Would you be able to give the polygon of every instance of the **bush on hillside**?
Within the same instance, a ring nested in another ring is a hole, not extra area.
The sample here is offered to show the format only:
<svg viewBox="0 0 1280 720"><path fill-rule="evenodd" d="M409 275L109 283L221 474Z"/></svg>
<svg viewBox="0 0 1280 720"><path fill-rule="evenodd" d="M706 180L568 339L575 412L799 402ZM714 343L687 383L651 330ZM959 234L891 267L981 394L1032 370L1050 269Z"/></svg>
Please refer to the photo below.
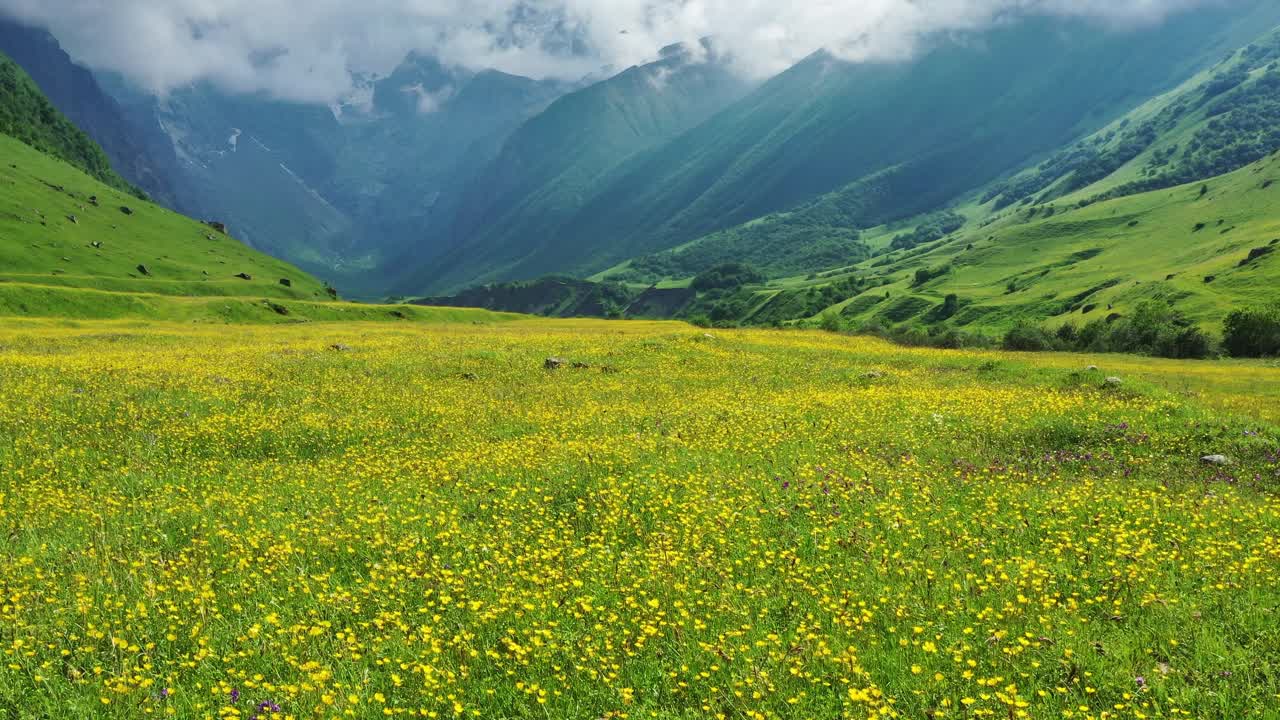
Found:
<svg viewBox="0 0 1280 720"><path fill-rule="evenodd" d="M1130 353L1178 359L1202 359L1214 355L1214 342L1209 336L1181 313L1169 307L1167 303L1148 300L1137 307L1132 316L1119 318L1113 321L1098 320L1086 326L1081 332L1075 349L1088 351Z"/></svg>
<svg viewBox="0 0 1280 720"><path fill-rule="evenodd" d="M1231 313L1224 322L1224 349L1234 357L1266 357L1280 355L1280 304L1271 308L1239 310Z"/></svg>
<svg viewBox="0 0 1280 720"><path fill-rule="evenodd" d="M1138 306L1131 317L1114 316L1092 322L1079 329L1072 325L1064 325L1054 335L1034 323L1020 323L1006 334L1002 344L1005 349L1017 351L1035 351L1058 350L1138 354L1178 359L1201 359L1211 357L1217 352L1213 339L1179 312L1158 301L1147 301Z"/></svg>
<svg viewBox="0 0 1280 720"><path fill-rule="evenodd" d="M950 273L953 268L949 265L945 265L937 268L921 268L917 270L914 276L913 286L918 287L927 283L934 279L944 276Z"/></svg>
<svg viewBox="0 0 1280 720"><path fill-rule="evenodd" d="M992 348L996 344L991 338L981 334L969 333L941 325L925 326L906 324L888 328L874 319L862 325L858 330L858 334L875 336L903 346L943 349Z"/></svg>
<svg viewBox="0 0 1280 720"><path fill-rule="evenodd" d="M829 332L838 332L843 331L844 327L840 312L833 309L829 309L822 313L819 324L820 329Z"/></svg>
<svg viewBox="0 0 1280 720"><path fill-rule="evenodd" d="M891 240L890 248L894 250L908 250L924 244L938 240L962 228L966 222L964 217L952 211L947 211L930 216L911 232L897 235Z"/></svg>
<svg viewBox="0 0 1280 720"><path fill-rule="evenodd" d="M1023 321L1016 325L1007 332L1002 341L1002 347L1006 350L1024 352L1040 352L1060 349L1053 336L1041 327L1033 323Z"/></svg>
<svg viewBox="0 0 1280 720"><path fill-rule="evenodd" d="M761 283L765 282L765 277L749 265L738 263L726 263L709 269L695 277L691 284L692 288L700 292L717 289L735 289L744 285Z"/></svg>

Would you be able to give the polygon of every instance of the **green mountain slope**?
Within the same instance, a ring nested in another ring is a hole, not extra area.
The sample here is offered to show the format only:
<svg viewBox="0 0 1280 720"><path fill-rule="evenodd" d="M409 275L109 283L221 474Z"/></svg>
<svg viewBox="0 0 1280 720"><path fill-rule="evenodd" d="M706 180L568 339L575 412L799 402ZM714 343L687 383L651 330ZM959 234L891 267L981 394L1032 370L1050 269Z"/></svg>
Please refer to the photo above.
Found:
<svg viewBox="0 0 1280 720"><path fill-rule="evenodd" d="M402 257L411 250L421 263L437 255L435 236L442 217L450 217L470 179L496 155L507 135L564 90L559 84L493 72L474 72L443 66L430 57L411 55L386 79L359 81L368 98L334 107L286 102L261 95L236 95L205 83L177 90L160 100L138 90L120 78L108 77L103 82L138 125L161 126L181 159L177 177L191 199L191 212L224 222L248 244L330 278L355 295L383 295L406 264Z"/></svg>
<svg viewBox="0 0 1280 720"><path fill-rule="evenodd" d="M933 50L914 62L849 65L819 54L778 77L698 127L653 150L636 155L592 186L580 210L548 229L487 231L445 266L431 287L455 286L479 278L530 277L552 272L590 274L630 257L675 247L727 228L816 202L825 227L846 231L879 225L938 209L1120 117L1155 94L1171 88L1280 21L1280 6L1259 0L1248 0L1228 6L1215 5L1177 15L1164 24L1124 32L1105 30L1086 22L1033 20L1007 24L976 37L940 41ZM755 233L751 242L768 243L768 234Z"/></svg>
<svg viewBox="0 0 1280 720"><path fill-rule="evenodd" d="M956 294L960 309L947 325L998 332L1022 320L1060 325L1131 313L1142 301L1159 300L1213 330L1232 309L1263 306L1280 300L1280 161L1275 155L1220 178L1059 210L1041 206L1023 210L993 225L926 245L893 262L875 261L858 267L856 273L873 274L891 283L837 305L851 320L891 323L925 319L951 294ZM917 271L937 276L920 283Z"/></svg>
<svg viewBox="0 0 1280 720"><path fill-rule="evenodd" d="M104 152L59 112L47 99L22 68L5 55L0 54L0 133L16 138L41 151L63 160L113 188L133 193L133 189L113 170Z"/></svg>
<svg viewBox="0 0 1280 720"><path fill-rule="evenodd" d="M443 242L450 251L400 282L407 292L477 272L486 275L503 275L505 266L523 254L552 250L560 228L588 204L606 180L631 158L668 141L703 122L748 92L750 84L730 70L708 41L702 47L674 46L664 49L661 60L629 69L614 77L558 99L511 135L494 161L472 181Z"/></svg>
<svg viewBox="0 0 1280 720"><path fill-rule="evenodd" d="M15 285L88 289L111 292L179 296L245 296L276 299L315 300L326 298L323 284L286 263L268 257L211 228L103 184L9 137L0 136L4 164L0 168L0 290L11 290ZM241 272L253 280L236 278Z"/></svg>
<svg viewBox="0 0 1280 720"><path fill-rule="evenodd" d="M452 225L476 180L499 154L508 136L565 90L555 81L539 81L495 71L474 73L446 69L420 58L409 77L393 77L378 84L380 107L388 108L375 122L354 121L347 129L347 137L332 192L341 206L357 208L353 213L363 227L364 246L376 254L378 262L368 277L368 285L384 290L394 285L406 270L447 251ZM439 109L423 113L422 103L439 103ZM404 88L421 89L428 94L406 93ZM396 101L413 100L412 106L398 105Z"/></svg>
<svg viewBox="0 0 1280 720"><path fill-rule="evenodd" d="M1060 205L1035 206L1008 213L989 225L944 233L923 233L931 239L909 250L901 250L824 273L698 292L695 302L685 298L673 314L728 325L765 325L819 322L834 314L840 327L921 327L937 332L953 330L996 338L1023 321L1055 328L1128 317L1153 300L1216 336L1229 312L1243 308L1262 308L1280 303L1280 152L1238 171L1206 181L1080 205L1087 188ZM490 286L458 295L452 303L511 310L506 287ZM617 285L577 286L579 296ZM594 306L574 307L575 312L592 315Z"/></svg>
<svg viewBox="0 0 1280 720"><path fill-rule="evenodd" d="M209 322L295 322L303 320L372 320L489 321L505 319L502 315L467 310L359 305L334 301L324 284L294 266L265 255L212 228L104 184L73 167L8 136L0 135L0 264L0 315L49 318L117 318Z"/></svg>
<svg viewBox="0 0 1280 720"><path fill-rule="evenodd" d="M983 197L983 202L994 201L993 209L1047 202L1088 188L1092 198L1120 196L1192 182L1231 172L1280 150L1280 30L1272 29L1171 92L1151 100L1101 131L1058 152L1040 164L992 187Z"/></svg>
<svg viewBox="0 0 1280 720"><path fill-rule="evenodd" d="M114 170L130 183L144 191L153 201L181 211L188 200L179 196L173 181L178 156L157 125L139 126L130 121L119 104L103 90L93 72L75 62L48 31L0 18L0 50L25 70L51 104L104 151Z"/></svg>

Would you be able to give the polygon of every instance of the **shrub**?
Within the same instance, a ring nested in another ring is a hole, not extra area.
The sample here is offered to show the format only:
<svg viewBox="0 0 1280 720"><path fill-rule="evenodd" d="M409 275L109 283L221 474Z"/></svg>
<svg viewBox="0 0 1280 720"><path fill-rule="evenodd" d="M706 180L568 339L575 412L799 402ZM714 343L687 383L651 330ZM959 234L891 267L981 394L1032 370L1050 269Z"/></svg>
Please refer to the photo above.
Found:
<svg viewBox="0 0 1280 720"><path fill-rule="evenodd" d="M1002 345L1005 350L1028 352L1047 351L1057 349L1055 341L1051 335L1038 325L1024 321L1020 322L1007 332L1002 341Z"/></svg>
<svg viewBox="0 0 1280 720"><path fill-rule="evenodd" d="M735 289L744 285L761 283L765 281L764 276L749 266L741 263L727 263L712 268L696 276L690 285L693 289L700 292L717 289Z"/></svg>
<svg viewBox="0 0 1280 720"><path fill-rule="evenodd" d="M941 312L942 319L948 319L955 316L959 309L959 299L957 294L950 294L945 297Z"/></svg>
<svg viewBox="0 0 1280 720"><path fill-rule="evenodd" d="M904 346L944 349L989 348L996 346L991 338L981 334L967 333L940 325L924 327L917 325L906 324L889 328L874 319L862 325L858 330L859 334L876 336Z"/></svg>
<svg viewBox="0 0 1280 720"><path fill-rule="evenodd" d="M1089 324L1079 331L1077 340L1070 345L1072 349L1102 352L1133 353L1179 359L1202 359L1215 354L1214 340L1179 312L1159 301L1148 301L1139 305L1130 317L1116 315Z"/></svg>
<svg viewBox="0 0 1280 720"><path fill-rule="evenodd" d="M1280 355L1280 304L1271 308L1239 310L1231 313L1224 322L1224 347L1233 357L1263 357Z"/></svg>
<svg viewBox="0 0 1280 720"><path fill-rule="evenodd" d="M941 277L951 272L951 266L948 265L936 268L921 268L916 271L914 278L914 286L918 287L936 278Z"/></svg>
<svg viewBox="0 0 1280 720"><path fill-rule="evenodd" d="M844 329L840 313L832 308L822 313L819 323L819 327L823 330L829 332L839 332Z"/></svg>
<svg viewBox="0 0 1280 720"><path fill-rule="evenodd" d="M1074 347L1079 339L1079 331L1076 326L1068 323L1061 326L1056 333L1057 340L1068 347Z"/></svg>

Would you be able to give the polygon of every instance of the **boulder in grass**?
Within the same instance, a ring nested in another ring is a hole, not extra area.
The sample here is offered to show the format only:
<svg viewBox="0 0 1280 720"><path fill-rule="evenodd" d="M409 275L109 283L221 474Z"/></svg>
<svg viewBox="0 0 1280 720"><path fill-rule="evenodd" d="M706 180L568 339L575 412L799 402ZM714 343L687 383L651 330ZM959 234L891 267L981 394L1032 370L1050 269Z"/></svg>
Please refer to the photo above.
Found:
<svg viewBox="0 0 1280 720"><path fill-rule="evenodd" d="M247 280L252 280L252 276L242 272L235 275L234 277L244 280L249 281Z"/></svg>
<svg viewBox="0 0 1280 720"><path fill-rule="evenodd" d="M279 284L285 287L292 287L292 283L290 279L286 278L282 278L279 280Z"/></svg>
<svg viewBox="0 0 1280 720"><path fill-rule="evenodd" d="M1203 456L1201 460L1204 464L1214 466L1229 466L1233 464L1232 460L1227 456L1219 454Z"/></svg>
<svg viewBox="0 0 1280 720"><path fill-rule="evenodd" d="M1121 387L1124 383L1123 379L1116 377L1107 377L1104 382L1107 387Z"/></svg>
<svg viewBox="0 0 1280 720"><path fill-rule="evenodd" d="M150 271L144 264L140 264L135 267L137 271L144 276L150 276Z"/></svg>
<svg viewBox="0 0 1280 720"><path fill-rule="evenodd" d="M564 359L556 357L549 357L544 362L544 370L557 370L562 368L567 363Z"/></svg>

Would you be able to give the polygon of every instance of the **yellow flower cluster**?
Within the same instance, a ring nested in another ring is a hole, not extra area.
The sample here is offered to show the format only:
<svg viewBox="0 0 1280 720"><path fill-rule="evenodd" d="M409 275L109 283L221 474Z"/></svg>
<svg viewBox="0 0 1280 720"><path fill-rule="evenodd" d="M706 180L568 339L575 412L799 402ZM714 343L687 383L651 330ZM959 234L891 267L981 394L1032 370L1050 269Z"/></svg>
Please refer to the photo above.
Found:
<svg viewBox="0 0 1280 720"><path fill-rule="evenodd" d="M1264 718L1280 703L1280 441L1274 429L1138 382L1108 387L1100 375L997 354L902 350L877 341L808 333L696 331L680 324L524 321L487 325L317 325L215 328L11 325L0 331L0 717L27 718L861 718ZM1209 451L1231 453L1230 467L1200 463Z"/></svg>

